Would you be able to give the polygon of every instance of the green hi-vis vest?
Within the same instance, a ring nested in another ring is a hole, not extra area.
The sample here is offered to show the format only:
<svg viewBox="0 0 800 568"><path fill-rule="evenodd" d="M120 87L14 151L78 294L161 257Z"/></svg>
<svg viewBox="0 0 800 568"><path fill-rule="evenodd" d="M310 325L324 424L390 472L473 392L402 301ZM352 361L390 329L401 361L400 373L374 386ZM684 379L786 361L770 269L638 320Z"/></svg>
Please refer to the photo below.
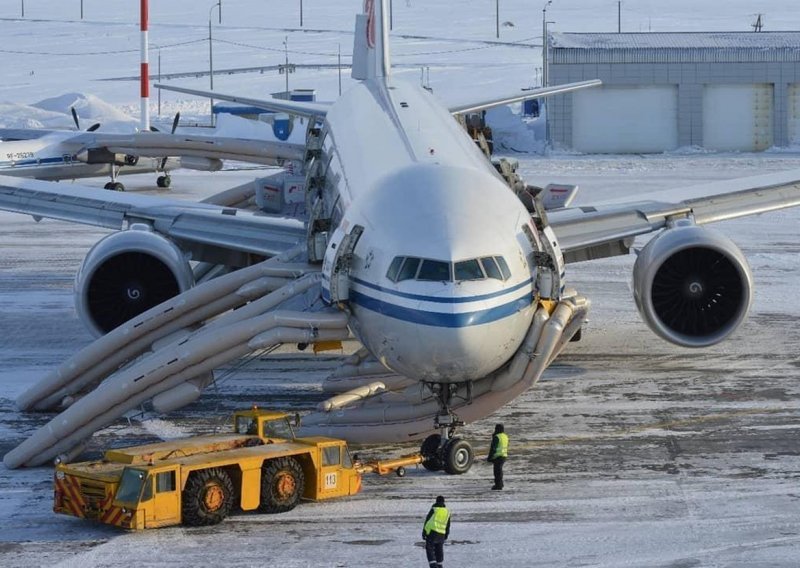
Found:
<svg viewBox="0 0 800 568"><path fill-rule="evenodd" d="M509 440L507 434L501 432L495 435L498 441L494 454L491 459L494 459L500 457L506 458L508 454L508 444Z"/></svg>
<svg viewBox="0 0 800 568"><path fill-rule="evenodd" d="M447 531L447 526L450 516L449 511L444 507L433 507L434 513L426 523L423 530L426 536L432 531L444 535Z"/></svg>

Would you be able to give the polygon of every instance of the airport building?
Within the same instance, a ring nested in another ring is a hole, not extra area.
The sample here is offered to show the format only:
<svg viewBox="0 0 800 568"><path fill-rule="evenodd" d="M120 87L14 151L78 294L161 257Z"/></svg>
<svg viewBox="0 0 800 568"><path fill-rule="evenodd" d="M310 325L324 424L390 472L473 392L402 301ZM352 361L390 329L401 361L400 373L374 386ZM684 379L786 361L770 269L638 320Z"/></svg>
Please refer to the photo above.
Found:
<svg viewBox="0 0 800 568"><path fill-rule="evenodd" d="M766 32L682 33L548 33L548 81L550 85L599 78L604 86L553 98L548 103L548 124L550 139L555 145L589 153L647 153L669 151L680 147L695 146L717 151L754 151L800 144L800 32Z"/></svg>

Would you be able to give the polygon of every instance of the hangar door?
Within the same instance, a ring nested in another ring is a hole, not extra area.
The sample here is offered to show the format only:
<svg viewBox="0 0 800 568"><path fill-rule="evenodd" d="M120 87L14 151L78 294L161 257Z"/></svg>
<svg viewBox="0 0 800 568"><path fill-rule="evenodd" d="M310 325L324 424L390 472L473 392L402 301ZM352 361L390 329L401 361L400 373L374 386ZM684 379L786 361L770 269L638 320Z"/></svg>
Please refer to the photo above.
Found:
<svg viewBox="0 0 800 568"><path fill-rule="evenodd" d="M788 91L788 139L789 145L800 145L800 84L790 84Z"/></svg>
<svg viewBox="0 0 800 568"><path fill-rule="evenodd" d="M703 145L706 149L728 151L754 151L765 150L773 145L772 115L773 111L773 89L771 84L745 84L743 85L705 85L703 97Z"/></svg>
<svg viewBox="0 0 800 568"><path fill-rule="evenodd" d="M675 149L678 144L677 85L642 87L605 87L583 90L573 93L572 145L575 150L590 153L636 153L659 152Z"/></svg>

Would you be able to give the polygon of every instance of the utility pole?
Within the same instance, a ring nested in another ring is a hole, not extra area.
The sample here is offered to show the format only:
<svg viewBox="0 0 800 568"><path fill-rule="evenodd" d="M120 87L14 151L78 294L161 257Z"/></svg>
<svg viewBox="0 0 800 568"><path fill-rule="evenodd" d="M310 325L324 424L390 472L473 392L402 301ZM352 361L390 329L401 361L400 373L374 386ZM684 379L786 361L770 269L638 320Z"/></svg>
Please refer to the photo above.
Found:
<svg viewBox="0 0 800 568"><path fill-rule="evenodd" d="M390 26L390 30L394 29L393 28L393 0L389 0L389 16L390 16L389 20Z"/></svg>
<svg viewBox="0 0 800 568"><path fill-rule="evenodd" d="M221 0L219 0L214 4L212 5L209 11L208 28L209 54L209 68L210 88L213 92L214 86L213 55L212 19L211 18L214 8L219 8L219 20L221 23ZM210 117L211 125L214 126L214 116L213 112L214 100L210 98Z"/></svg>
<svg viewBox="0 0 800 568"><path fill-rule="evenodd" d="M758 13L760 14L757 14L757 18L755 23L750 26L753 27L754 32L761 32L763 27L762 14Z"/></svg>
<svg viewBox="0 0 800 568"><path fill-rule="evenodd" d="M81 0L80 5L80 19L83 20L84 18L84 4L83 0Z"/></svg>
<svg viewBox="0 0 800 568"><path fill-rule="evenodd" d="M618 33L621 33L621 0L618 0Z"/></svg>
<svg viewBox="0 0 800 568"><path fill-rule="evenodd" d="M25 5L24 0L21 0L21 17L24 18L25 18Z"/></svg>
<svg viewBox="0 0 800 568"><path fill-rule="evenodd" d="M542 46L543 65L542 70L542 86L544 87L548 86L548 61L547 63L548 51L547 26L546 12L549 5L551 5L553 0L548 0L543 9L543 18L542 23L543 27Z"/></svg>
<svg viewBox="0 0 800 568"><path fill-rule="evenodd" d="M300 0L300 27L303 27L303 0Z"/></svg>
<svg viewBox="0 0 800 568"><path fill-rule="evenodd" d="M500 39L499 38L499 0L496 0L496 38Z"/></svg>
<svg viewBox="0 0 800 568"><path fill-rule="evenodd" d="M342 77L341 54L341 44L338 44L338 86L339 96L341 96L342 90Z"/></svg>

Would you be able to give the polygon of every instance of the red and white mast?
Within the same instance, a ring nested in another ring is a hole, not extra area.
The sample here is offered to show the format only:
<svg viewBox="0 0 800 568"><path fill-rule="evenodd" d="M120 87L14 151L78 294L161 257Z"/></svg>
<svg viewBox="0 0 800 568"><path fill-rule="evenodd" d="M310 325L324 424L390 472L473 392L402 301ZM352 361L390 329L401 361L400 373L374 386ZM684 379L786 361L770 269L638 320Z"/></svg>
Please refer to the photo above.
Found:
<svg viewBox="0 0 800 568"><path fill-rule="evenodd" d="M149 131L150 127L149 102L149 87L148 22L148 0L140 0L140 19L141 41L141 65L140 74L141 96L141 131Z"/></svg>

